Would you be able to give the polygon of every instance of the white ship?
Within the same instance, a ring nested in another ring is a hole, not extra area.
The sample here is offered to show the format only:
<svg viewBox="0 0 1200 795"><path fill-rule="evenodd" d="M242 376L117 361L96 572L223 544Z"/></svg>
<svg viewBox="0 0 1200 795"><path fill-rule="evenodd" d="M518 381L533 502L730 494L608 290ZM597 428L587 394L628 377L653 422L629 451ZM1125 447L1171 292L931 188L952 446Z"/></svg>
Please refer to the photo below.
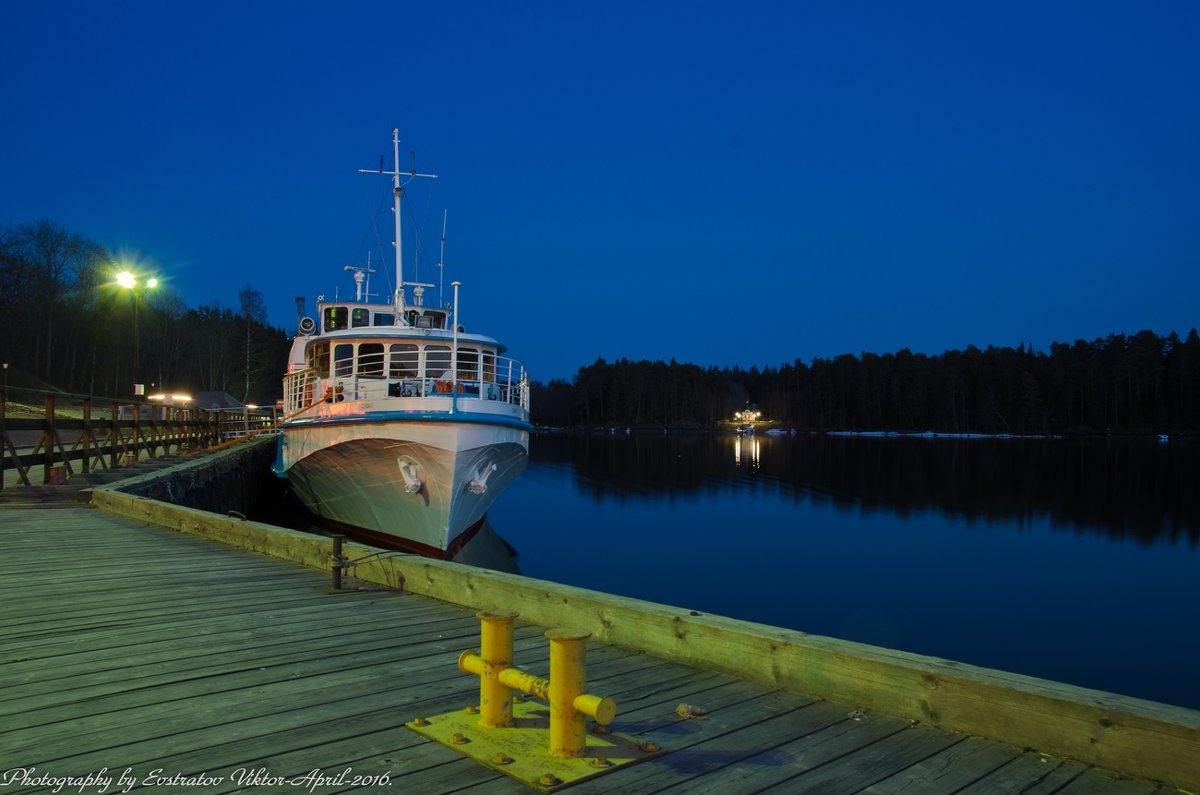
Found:
<svg viewBox="0 0 1200 795"><path fill-rule="evenodd" d="M435 285L404 281L401 227L401 201L406 181L426 175L400 170L398 131L393 130L393 171L369 171L392 176L394 191L396 289L389 303L370 302L369 268L351 267L356 285L354 300L318 300L316 317L301 317L283 385L284 415L274 473L286 478L301 503L327 526L380 546L449 558L479 529L495 497L524 470L528 457L530 381L521 363L504 356L506 348L492 337L463 331L457 314L459 282L452 283L453 301L425 306L425 291Z"/></svg>

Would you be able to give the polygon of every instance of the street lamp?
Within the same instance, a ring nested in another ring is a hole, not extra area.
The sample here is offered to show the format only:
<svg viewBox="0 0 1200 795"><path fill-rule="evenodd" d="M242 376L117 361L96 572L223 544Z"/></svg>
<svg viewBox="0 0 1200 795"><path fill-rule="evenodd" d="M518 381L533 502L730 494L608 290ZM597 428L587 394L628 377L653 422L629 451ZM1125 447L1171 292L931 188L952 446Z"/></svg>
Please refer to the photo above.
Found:
<svg viewBox="0 0 1200 795"><path fill-rule="evenodd" d="M140 369L140 362L139 347L140 337L138 329L138 306L144 295L145 289L155 289L158 285L158 278L150 277L139 283L139 278L126 269L116 274L116 282L121 288L131 290L133 297L133 345L134 395L140 395L144 394L144 385L139 381Z"/></svg>

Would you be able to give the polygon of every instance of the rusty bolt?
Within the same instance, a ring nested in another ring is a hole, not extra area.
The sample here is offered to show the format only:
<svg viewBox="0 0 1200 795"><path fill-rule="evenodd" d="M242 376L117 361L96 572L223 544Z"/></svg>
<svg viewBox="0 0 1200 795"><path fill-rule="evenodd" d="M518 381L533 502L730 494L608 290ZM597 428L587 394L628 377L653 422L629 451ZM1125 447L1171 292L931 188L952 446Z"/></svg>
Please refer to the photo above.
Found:
<svg viewBox="0 0 1200 795"><path fill-rule="evenodd" d="M474 705L469 705L464 709L464 713L473 715L479 713L479 708Z"/></svg>
<svg viewBox="0 0 1200 795"><path fill-rule="evenodd" d="M601 768L609 768L613 766L613 763L605 757L596 757L589 763L592 767Z"/></svg>
<svg viewBox="0 0 1200 795"><path fill-rule="evenodd" d="M643 752L650 753L659 750L659 748L656 743L650 740L648 740L640 744L640 748Z"/></svg>
<svg viewBox="0 0 1200 795"><path fill-rule="evenodd" d="M538 783L539 785L547 787L553 787L562 784L562 780L553 774L551 773L547 773L539 778Z"/></svg>
<svg viewBox="0 0 1200 795"><path fill-rule="evenodd" d="M461 745L470 742L469 738L461 733L454 733L451 738L450 743L456 745Z"/></svg>
<svg viewBox="0 0 1200 795"><path fill-rule="evenodd" d="M430 722L423 717L416 717L412 722L412 726L423 727L430 725Z"/></svg>

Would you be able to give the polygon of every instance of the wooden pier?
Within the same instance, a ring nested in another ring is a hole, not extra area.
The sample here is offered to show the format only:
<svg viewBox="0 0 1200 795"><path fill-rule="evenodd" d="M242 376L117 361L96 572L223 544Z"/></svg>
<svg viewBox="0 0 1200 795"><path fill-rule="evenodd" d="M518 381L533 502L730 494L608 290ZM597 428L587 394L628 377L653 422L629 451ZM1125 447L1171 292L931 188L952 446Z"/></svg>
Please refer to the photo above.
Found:
<svg viewBox="0 0 1200 795"><path fill-rule="evenodd" d="M70 476L118 472L141 461L204 448L272 428L276 416L272 408L229 410L191 408L139 400L124 400L20 388L0 388L0 493L6 488L64 483Z"/></svg>
<svg viewBox="0 0 1200 795"><path fill-rule="evenodd" d="M478 646L479 624L473 609L419 594L453 584L473 604L503 600L509 588L526 588L525 605L502 604L538 621L550 610L597 609L584 603L590 592L399 555L362 560L360 590L332 592L330 572L281 557L303 557L309 543L298 534L197 512L105 491L96 498L127 517L79 505L55 509L0 507L0 776L1 792L50 792L63 777L108 776L108 792L121 792L129 781L164 792L530 792L527 786L406 729L406 720L465 707L478 698L478 678L458 673L458 653ZM1152 782L1193 775L1195 758L1142 779L1015 745L932 726L929 722L761 683L749 660L750 679L624 645L593 641L588 650L588 689L614 697L620 707L613 729L659 744L667 753L572 786L570 792L1027 793L1166 795L1177 788ZM520 619L516 629L516 663L533 674L547 675L544 627ZM1182 725L1166 754L1194 748L1200 724L1194 711L1161 708ZM616 599L597 615L598 626L626 622L640 603ZM240 534L242 544L280 557L258 554L193 534ZM702 707L705 719L687 719L676 712L680 703ZM1149 733L1148 724L1120 718L1124 734ZM368 561L383 564L388 573L372 586ZM100 782L63 788L64 792L101 792ZM1128 714L1128 700L1113 696L1117 714ZM699 623L675 626L700 638ZM1038 710L1032 699L1019 708Z"/></svg>

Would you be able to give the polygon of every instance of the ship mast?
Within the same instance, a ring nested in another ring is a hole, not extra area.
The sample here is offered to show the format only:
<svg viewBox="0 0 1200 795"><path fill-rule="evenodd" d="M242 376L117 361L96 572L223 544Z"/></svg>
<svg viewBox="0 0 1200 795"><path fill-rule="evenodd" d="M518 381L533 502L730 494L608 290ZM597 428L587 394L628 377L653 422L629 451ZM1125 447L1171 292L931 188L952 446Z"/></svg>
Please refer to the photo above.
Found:
<svg viewBox="0 0 1200 795"><path fill-rule="evenodd" d="M378 171L363 169L359 169L359 173L376 173L390 175L393 180L394 247L395 251L396 288L394 302L400 324L407 325L403 273L402 229L401 203L404 187L402 183L399 158L399 128L393 128L393 169L390 173L383 171L382 162ZM411 178L420 177L436 179L438 175L419 173L414 168L403 174Z"/></svg>

